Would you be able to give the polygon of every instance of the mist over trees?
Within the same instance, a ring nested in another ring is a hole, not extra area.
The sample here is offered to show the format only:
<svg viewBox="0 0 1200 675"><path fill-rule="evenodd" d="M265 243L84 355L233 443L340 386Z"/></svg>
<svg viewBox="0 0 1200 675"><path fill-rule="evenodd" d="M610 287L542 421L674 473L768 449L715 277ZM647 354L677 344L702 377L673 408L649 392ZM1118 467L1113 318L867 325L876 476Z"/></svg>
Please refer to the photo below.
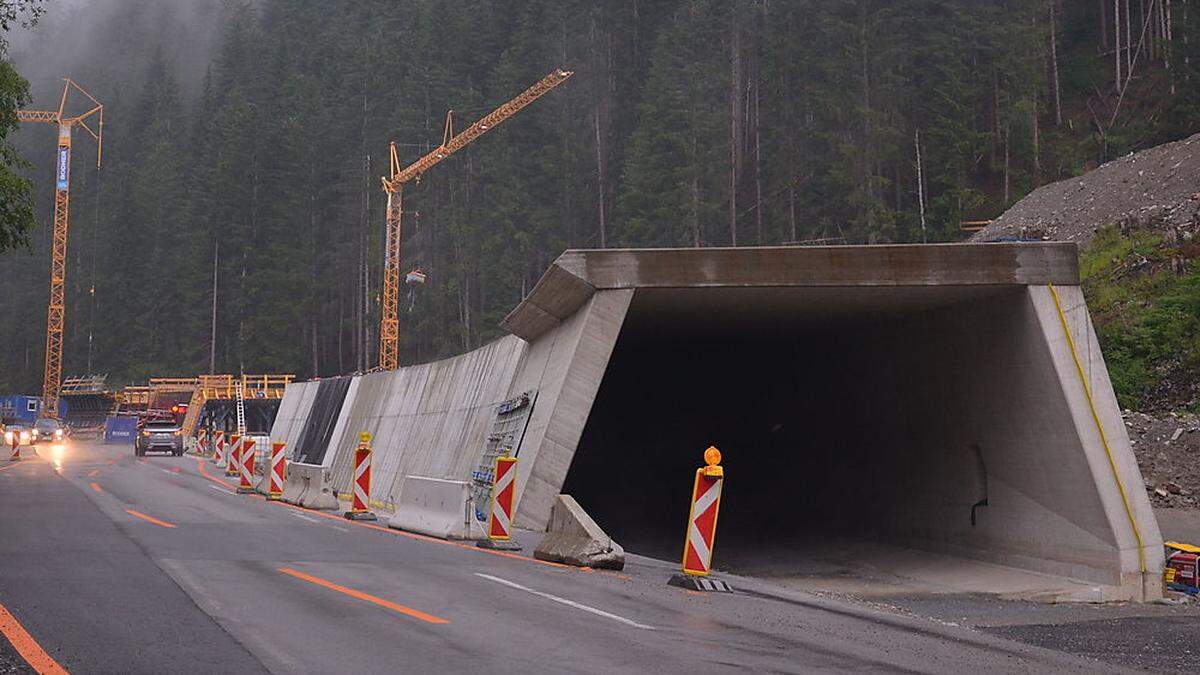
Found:
<svg viewBox="0 0 1200 675"><path fill-rule="evenodd" d="M1196 81L1199 9L1182 0L600 0L356 0L109 1L56 7L8 55L33 87L35 107L56 99L60 76L70 74L106 104L105 167L96 172L87 140L75 144L65 372L108 372L117 382L209 371L213 268L218 272L215 370L332 375L375 365L387 144L394 139L408 162L440 143L447 108L462 128L558 66L576 71L574 78L407 189L402 271L421 267L429 283L401 290L401 357L404 364L458 353L501 335L497 323L532 287L549 262L569 247L770 245L788 242L934 242L960 239L960 222L993 218L1037 185L1078 174L1118 155L1191 134L1200 118ZM31 250L0 256L0 389L35 391L41 377L49 231L36 229ZM50 222L53 131L30 127L8 137L30 162L41 223Z"/></svg>

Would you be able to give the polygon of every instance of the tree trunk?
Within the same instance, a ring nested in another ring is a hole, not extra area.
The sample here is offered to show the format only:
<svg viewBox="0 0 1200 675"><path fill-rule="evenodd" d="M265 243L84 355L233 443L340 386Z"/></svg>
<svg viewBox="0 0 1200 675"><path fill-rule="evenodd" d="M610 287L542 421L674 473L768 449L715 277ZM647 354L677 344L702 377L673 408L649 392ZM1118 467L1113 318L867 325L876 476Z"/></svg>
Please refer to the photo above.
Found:
<svg viewBox="0 0 1200 675"><path fill-rule="evenodd" d="M1114 34L1115 74L1115 83L1118 91L1121 89L1123 80L1122 75L1122 59L1121 20L1120 14L1121 6L1121 0L1114 0L1114 18L1113 22L1115 35Z"/></svg>
<svg viewBox="0 0 1200 675"><path fill-rule="evenodd" d="M757 78L754 85L754 125L755 201L757 243L761 245L765 243L763 228L762 166L761 146L760 93Z"/></svg>
<svg viewBox="0 0 1200 675"><path fill-rule="evenodd" d="M317 322L315 314L311 322L311 337L312 351L311 355L312 359L312 371L313 377L319 376L318 345L318 333Z"/></svg>
<svg viewBox="0 0 1200 675"><path fill-rule="evenodd" d="M1009 204L1010 198L1010 142L1010 128L1006 122L1004 129L1003 139L1004 149L1004 191L1003 202L1006 208Z"/></svg>
<svg viewBox="0 0 1200 675"><path fill-rule="evenodd" d="M742 126L741 79L740 28L738 24L737 13L735 8L731 37L731 124L730 147L729 199L730 237L732 246L738 246L737 217L737 196L739 180L741 147L740 136Z"/></svg>
<svg viewBox="0 0 1200 675"><path fill-rule="evenodd" d="M1036 99L1034 99L1031 116L1032 132L1032 141L1036 180L1040 181L1041 164L1040 163L1040 138L1038 108Z"/></svg>
<svg viewBox="0 0 1200 675"><path fill-rule="evenodd" d="M1108 51L1109 45L1107 19L1107 0L1099 0L1099 33L1101 41L1100 46L1102 51Z"/></svg>
<svg viewBox="0 0 1200 675"><path fill-rule="evenodd" d="M1051 56L1051 62L1054 102L1055 106L1055 120L1056 126L1061 126L1062 122L1062 115L1059 73L1057 53L1057 47L1056 6L1057 0L1049 0L1049 20ZM1036 127L1036 115L1035 117L1035 129Z"/></svg>
<svg viewBox="0 0 1200 675"><path fill-rule="evenodd" d="M798 239L796 213L796 192L795 188L796 178L793 178L792 184L789 188L789 218L791 241L795 243Z"/></svg>
<svg viewBox="0 0 1200 675"><path fill-rule="evenodd" d="M596 156L597 188L598 239L600 248L607 248L607 214L606 209L607 179L606 156L603 131L604 95L607 90L607 74L608 58L601 58L596 22L594 17L591 24L592 60L595 68L593 96L594 134Z"/></svg>
<svg viewBox="0 0 1200 675"><path fill-rule="evenodd" d="M920 221L922 238L922 242L927 244L927 225L926 221L923 176L923 167L920 142L919 129L914 132L914 142L916 157L917 181L917 187Z"/></svg>
<svg viewBox="0 0 1200 675"><path fill-rule="evenodd" d="M1125 78L1127 82L1130 79L1132 74L1132 26L1130 6L1130 0L1125 0L1123 9L1125 25L1125 38L1126 42L1125 51Z"/></svg>

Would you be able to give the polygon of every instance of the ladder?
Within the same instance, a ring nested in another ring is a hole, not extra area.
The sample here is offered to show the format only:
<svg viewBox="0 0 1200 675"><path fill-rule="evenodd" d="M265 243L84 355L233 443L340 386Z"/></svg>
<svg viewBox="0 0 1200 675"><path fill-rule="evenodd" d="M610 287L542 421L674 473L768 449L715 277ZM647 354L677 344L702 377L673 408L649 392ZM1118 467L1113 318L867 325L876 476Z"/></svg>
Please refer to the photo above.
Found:
<svg viewBox="0 0 1200 675"><path fill-rule="evenodd" d="M237 430L239 435L245 435L246 431L245 417L244 396L243 382L240 378L235 384L236 411L237 417Z"/></svg>

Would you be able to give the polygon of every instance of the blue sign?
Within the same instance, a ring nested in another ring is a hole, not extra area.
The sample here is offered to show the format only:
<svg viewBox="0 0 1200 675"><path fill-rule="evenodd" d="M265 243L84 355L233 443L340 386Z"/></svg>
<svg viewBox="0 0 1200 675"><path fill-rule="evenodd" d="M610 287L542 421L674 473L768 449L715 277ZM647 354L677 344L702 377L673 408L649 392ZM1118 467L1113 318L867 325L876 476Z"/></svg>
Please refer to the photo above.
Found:
<svg viewBox="0 0 1200 675"><path fill-rule="evenodd" d="M131 442L136 434L137 418L130 416L109 416L106 420L104 434L104 443L109 444L125 442Z"/></svg>
<svg viewBox="0 0 1200 675"><path fill-rule="evenodd" d="M56 174L57 178L57 190L66 190L68 187L70 159L70 147L59 147L58 161Z"/></svg>

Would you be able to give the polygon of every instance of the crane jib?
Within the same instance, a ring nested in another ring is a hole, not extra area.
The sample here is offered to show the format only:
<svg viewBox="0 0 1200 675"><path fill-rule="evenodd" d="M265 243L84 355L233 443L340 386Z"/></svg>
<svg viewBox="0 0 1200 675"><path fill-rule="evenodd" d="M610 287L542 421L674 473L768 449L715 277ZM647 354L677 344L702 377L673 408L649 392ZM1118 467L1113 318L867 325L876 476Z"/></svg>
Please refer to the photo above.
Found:
<svg viewBox="0 0 1200 675"><path fill-rule="evenodd" d="M560 69L549 74L517 96L468 127L393 176L390 181L393 186L417 180L425 171L456 152L509 118L573 75L573 71L565 71Z"/></svg>

